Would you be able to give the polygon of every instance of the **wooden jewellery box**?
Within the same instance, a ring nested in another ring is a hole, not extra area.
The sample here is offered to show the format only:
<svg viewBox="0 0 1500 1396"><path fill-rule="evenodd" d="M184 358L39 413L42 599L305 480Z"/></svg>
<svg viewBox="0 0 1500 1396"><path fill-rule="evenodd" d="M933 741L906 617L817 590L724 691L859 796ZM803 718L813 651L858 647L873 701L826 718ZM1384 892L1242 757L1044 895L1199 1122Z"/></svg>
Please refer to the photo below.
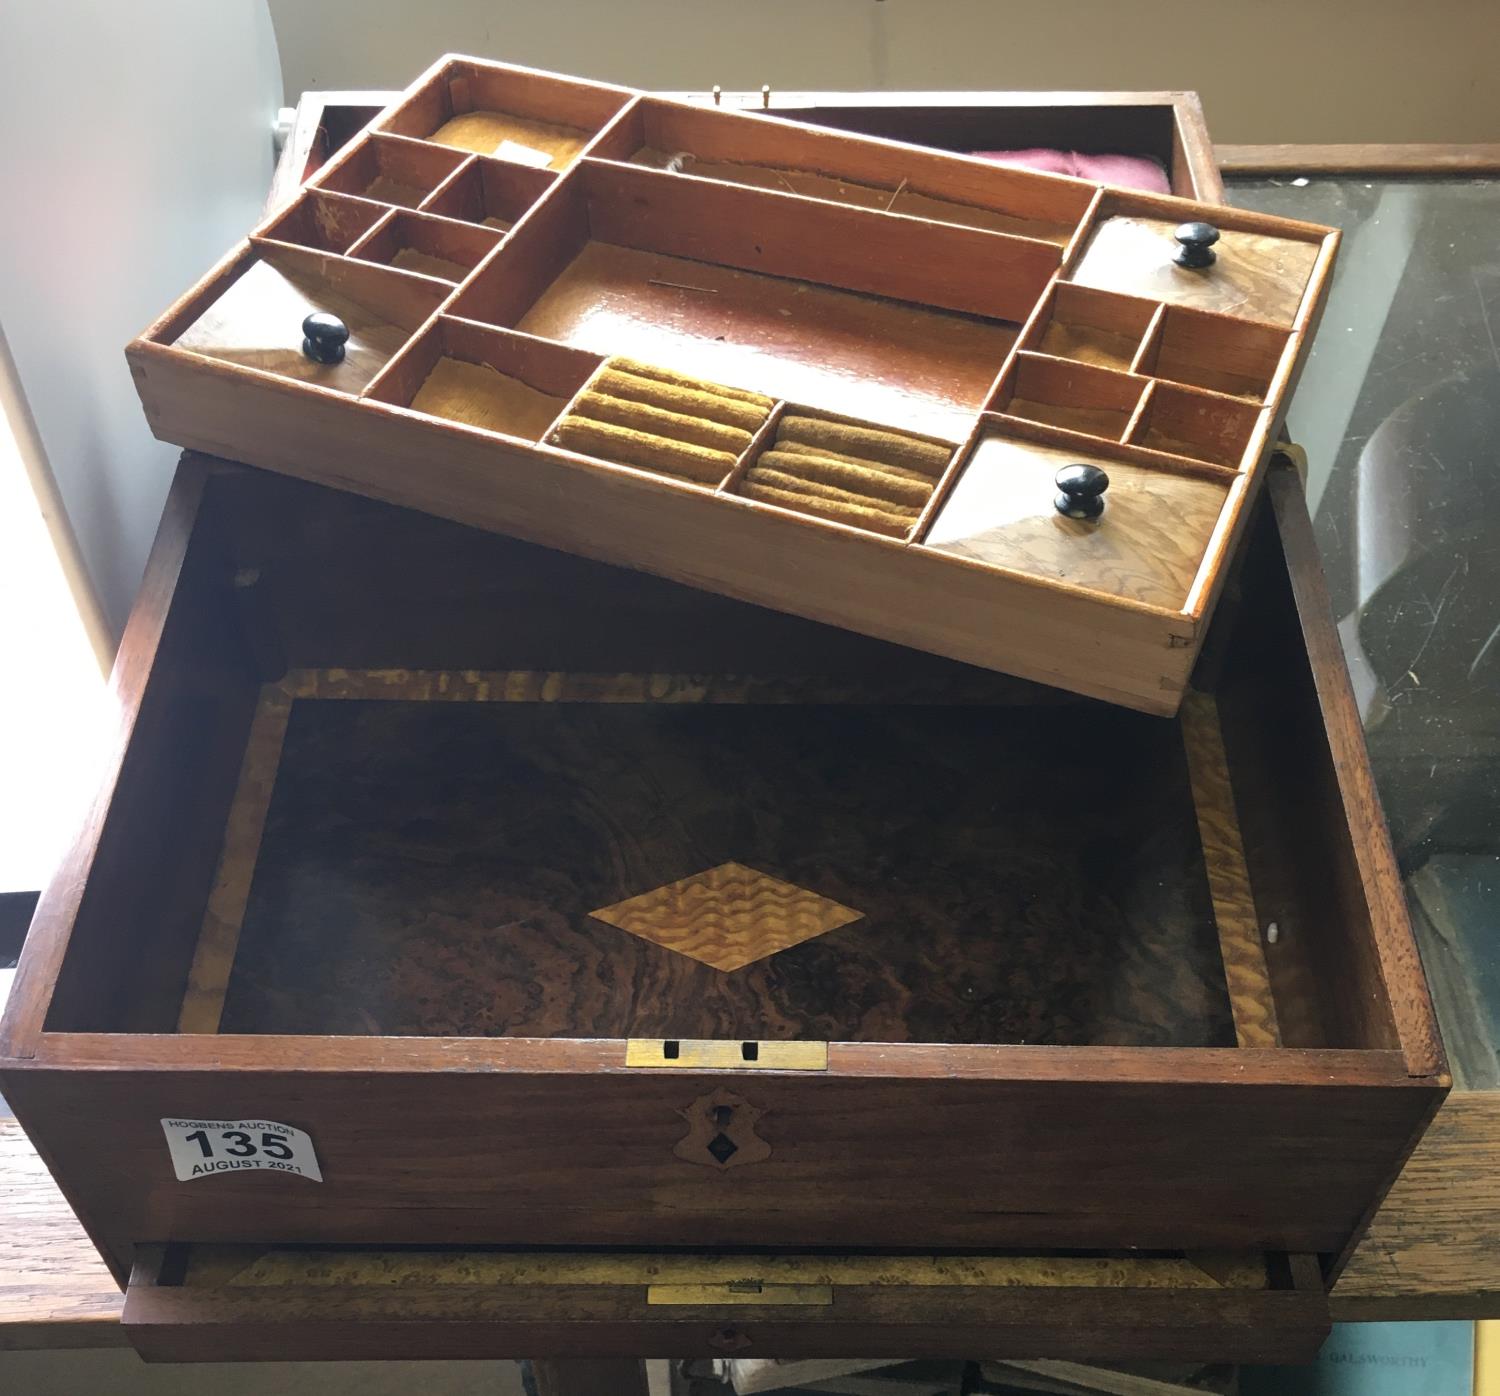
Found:
<svg viewBox="0 0 1500 1396"><path fill-rule="evenodd" d="M1311 1355L1327 1328L1326 1286L1445 1093L1444 1067L1294 473L1274 467L1180 714L1157 718L307 482L187 455L114 671L122 731L99 801L39 907L0 1034L0 1086L122 1283L131 1338L151 1357L937 1353L1270 1359Z"/></svg>
<svg viewBox="0 0 1500 1396"><path fill-rule="evenodd" d="M1321 307L1338 235L1328 228L1127 190L465 58L443 58L130 347L131 365L154 432L169 440L1153 713L1176 712Z"/></svg>

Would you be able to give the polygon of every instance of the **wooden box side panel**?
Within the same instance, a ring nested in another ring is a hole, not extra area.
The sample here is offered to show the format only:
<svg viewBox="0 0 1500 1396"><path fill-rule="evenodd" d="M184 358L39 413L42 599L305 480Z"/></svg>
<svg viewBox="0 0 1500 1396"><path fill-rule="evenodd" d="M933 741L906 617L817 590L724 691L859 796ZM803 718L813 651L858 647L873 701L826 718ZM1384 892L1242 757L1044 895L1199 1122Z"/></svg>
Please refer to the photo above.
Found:
<svg viewBox="0 0 1500 1396"><path fill-rule="evenodd" d="M1227 734L1240 754L1236 767L1244 781L1268 781L1300 790L1300 799L1278 803L1292 814L1272 827L1255 815L1269 805L1247 788L1240 801L1258 883L1274 896L1279 879L1290 876L1300 881L1303 905L1316 909L1312 923L1282 929L1305 943L1331 1035L1371 1047L1399 1047L1411 1074L1447 1085L1447 1066L1379 802L1299 480L1291 470L1271 470L1270 502L1287 563L1268 566L1271 549L1252 545L1240 581L1239 618L1227 618L1221 703ZM1319 831L1317 860L1310 858L1312 830Z"/></svg>
<svg viewBox="0 0 1500 1396"><path fill-rule="evenodd" d="M734 1245L1227 1248L1335 1251L1342 1247L1431 1104L1428 1089L1387 1085L1261 1085L1068 1079L1066 1049L1055 1049L1057 1068L1044 1079L958 1079L652 1071L548 1072L171 1071L31 1069L10 1074L5 1087L25 1125L58 1166L73 1202L102 1223L110 1259L122 1274L136 1243L173 1240L422 1244ZM310 1132L325 1181L261 1173L226 1173L178 1183L171 1172L161 1118L269 1118ZM747 1128L742 1165L708 1163L686 1143L694 1106L719 1088L731 1092ZM1239 1053L1180 1054L1218 1061L1227 1075ZM964 1169L934 1166L961 1148Z"/></svg>
<svg viewBox="0 0 1500 1396"><path fill-rule="evenodd" d="M282 384L186 358L160 346L137 344L132 351L133 370L155 434L200 450L245 456L249 463L305 478L334 476L362 493L604 561L622 562L680 580L811 618L1160 714L1174 712L1197 646L1191 623L1151 608L1106 607L1066 587L1036 584L811 520L785 520L751 504L538 450L507 447L492 437L376 404Z"/></svg>
<svg viewBox="0 0 1500 1396"><path fill-rule="evenodd" d="M184 469L174 483L141 591L131 615L110 683L120 719L115 751L102 772L99 796L40 901L0 1034L0 1056L30 1057L47 1014L103 1018L105 1003L125 1006L120 1023L148 1029L171 1025L170 977L159 974L163 961L178 960L185 972L257 690L252 662L228 605L229 587L218 533L205 509L203 471Z"/></svg>

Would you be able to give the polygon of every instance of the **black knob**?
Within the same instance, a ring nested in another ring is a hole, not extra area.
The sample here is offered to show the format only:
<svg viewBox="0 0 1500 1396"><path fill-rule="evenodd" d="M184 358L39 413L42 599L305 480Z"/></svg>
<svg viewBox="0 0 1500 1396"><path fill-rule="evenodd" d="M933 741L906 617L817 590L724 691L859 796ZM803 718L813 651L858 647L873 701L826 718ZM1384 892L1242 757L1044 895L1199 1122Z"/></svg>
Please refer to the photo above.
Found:
<svg viewBox="0 0 1500 1396"><path fill-rule="evenodd" d="M331 365L341 362L345 356L345 346L350 334L347 324L337 316L324 312L314 312L305 317L302 323L304 337L301 351L309 358L319 363Z"/></svg>
<svg viewBox="0 0 1500 1396"><path fill-rule="evenodd" d="M1181 224L1175 230L1174 237L1180 247L1173 259L1178 266L1190 269L1203 269L1213 264L1217 258L1212 246L1220 239L1219 230L1209 223L1196 221Z"/></svg>
<svg viewBox="0 0 1500 1396"><path fill-rule="evenodd" d="M1076 519L1094 519L1102 514L1105 502L1103 496L1109 485L1109 477L1103 469L1091 464L1079 463L1065 466L1056 473L1055 482L1058 492L1054 501L1056 509L1065 516Z"/></svg>

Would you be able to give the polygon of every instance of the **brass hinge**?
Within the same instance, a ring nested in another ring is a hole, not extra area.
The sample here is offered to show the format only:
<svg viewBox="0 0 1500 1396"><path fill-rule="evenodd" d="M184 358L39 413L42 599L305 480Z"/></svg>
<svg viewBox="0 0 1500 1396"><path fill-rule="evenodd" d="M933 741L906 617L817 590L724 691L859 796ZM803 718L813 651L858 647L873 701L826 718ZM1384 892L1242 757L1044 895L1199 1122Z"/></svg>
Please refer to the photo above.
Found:
<svg viewBox="0 0 1500 1396"><path fill-rule="evenodd" d="M626 1045L626 1066L649 1068L805 1071L826 1071L828 1066L828 1044L824 1042L806 1042L731 1040L658 1039L630 1038Z"/></svg>

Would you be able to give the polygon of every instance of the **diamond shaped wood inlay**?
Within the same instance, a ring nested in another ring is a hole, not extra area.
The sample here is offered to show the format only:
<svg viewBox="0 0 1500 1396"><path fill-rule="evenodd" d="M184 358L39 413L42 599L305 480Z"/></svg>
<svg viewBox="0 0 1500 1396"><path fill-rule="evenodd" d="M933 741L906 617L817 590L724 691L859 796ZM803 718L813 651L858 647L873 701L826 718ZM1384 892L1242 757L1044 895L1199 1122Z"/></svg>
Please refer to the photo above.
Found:
<svg viewBox="0 0 1500 1396"><path fill-rule="evenodd" d="M857 920L863 915L818 894L734 862L729 862L590 913L594 918L723 971L732 971Z"/></svg>

